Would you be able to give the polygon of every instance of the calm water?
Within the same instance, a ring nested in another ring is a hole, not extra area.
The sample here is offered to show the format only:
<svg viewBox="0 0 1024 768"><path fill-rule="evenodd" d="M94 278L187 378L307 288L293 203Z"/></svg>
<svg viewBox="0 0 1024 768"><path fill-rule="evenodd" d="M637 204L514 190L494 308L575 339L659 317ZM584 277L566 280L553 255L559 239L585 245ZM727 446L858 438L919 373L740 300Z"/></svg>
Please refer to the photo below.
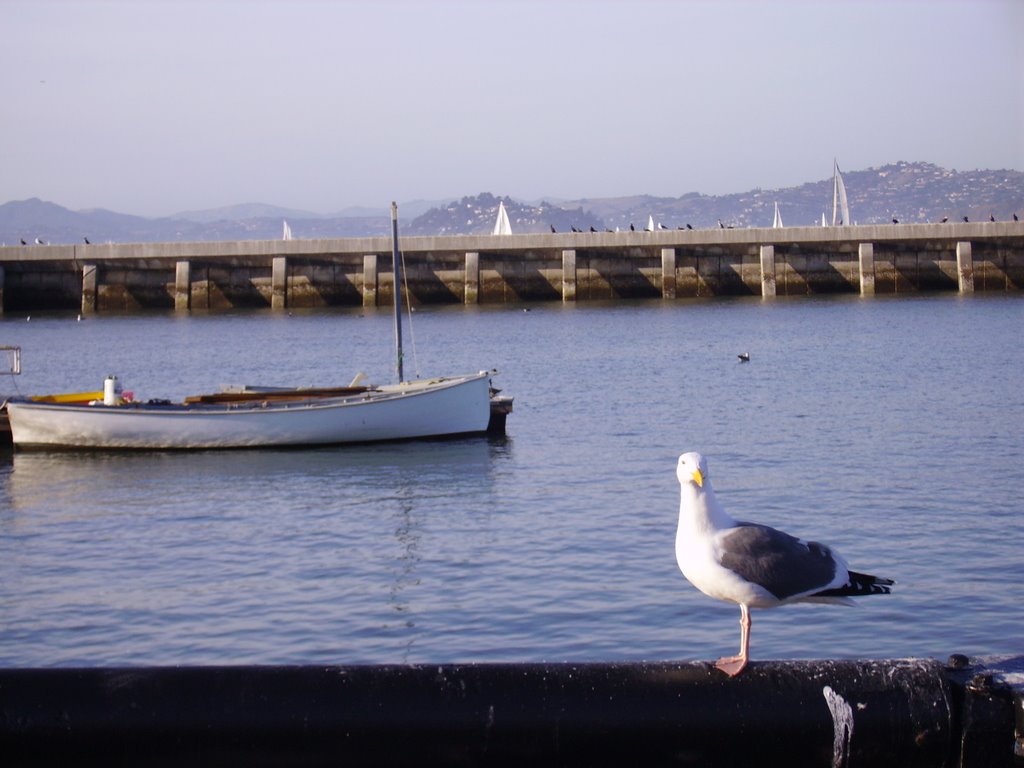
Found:
<svg viewBox="0 0 1024 768"><path fill-rule="evenodd" d="M738 609L703 597L678 574L673 549L678 499L675 460L684 449L706 453L719 497L738 518L762 521L832 544L857 568L897 579L896 594L863 600L858 608L795 606L753 614L752 651L755 658L938 656L951 653L1016 655L1024 651L1022 526L1024 475L1024 301L1018 296L732 300L482 309L421 309L412 327L423 375L499 367L498 384L517 399L507 438L311 450L138 455L0 454L0 665L327 663L710 659L736 650ZM37 316L0 321L0 343L22 345L24 374L0 385L26 393L97 388L113 372L139 397L180 397L231 383L344 384L360 369L379 382L391 377L391 321L388 313L339 313L113 317Z"/></svg>

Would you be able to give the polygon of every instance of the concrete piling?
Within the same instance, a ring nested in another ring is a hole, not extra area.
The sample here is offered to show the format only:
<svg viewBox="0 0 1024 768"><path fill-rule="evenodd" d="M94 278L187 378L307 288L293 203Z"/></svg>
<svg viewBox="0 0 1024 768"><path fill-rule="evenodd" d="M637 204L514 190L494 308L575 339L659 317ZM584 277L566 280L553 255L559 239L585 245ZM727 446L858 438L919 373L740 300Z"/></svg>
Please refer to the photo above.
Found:
<svg viewBox="0 0 1024 768"><path fill-rule="evenodd" d="M561 251L562 259L562 302L571 302L576 300L577 284L576 250L572 249L565 249Z"/></svg>
<svg viewBox="0 0 1024 768"><path fill-rule="evenodd" d="M378 258L377 254L365 254L363 257L363 273L362 306L367 307L373 307L377 305L378 287Z"/></svg>
<svg viewBox="0 0 1024 768"><path fill-rule="evenodd" d="M974 270L972 250L972 244L968 241L959 241L956 245L956 253L958 284L958 289L961 294L974 292Z"/></svg>
<svg viewBox="0 0 1024 768"><path fill-rule="evenodd" d="M277 310L283 310L287 307L288 299L287 289L288 287L288 261L286 256L275 256L272 261L271 294L271 308Z"/></svg>
<svg viewBox="0 0 1024 768"><path fill-rule="evenodd" d="M775 249L773 245L761 245L760 250L761 288L761 295L765 298L771 298L776 296Z"/></svg>
<svg viewBox="0 0 1024 768"><path fill-rule="evenodd" d="M477 304L479 299L479 283L480 279L479 260L479 252L466 252L465 259L464 298L463 303L467 305Z"/></svg>
<svg viewBox="0 0 1024 768"><path fill-rule="evenodd" d="M83 315L96 313L97 303L98 269L96 264L87 263L82 265L82 276L81 305L80 310Z"/></svg>
<svg viewBox="0 0 1024 768"><path fill-rule="evenodd" d="M662 297L665 299L676 299L676 249L672 248L661 248L662 270Z"/></svg>
<svg viewBox="0 0 1024 768"><path fill-rule="evenodd" d="M188 311L191 307L191 264L188 260L176 262L175 269L175 280L174 303L176 311Z"/></svg>
<svg viewBox="0 0 1024 768"><path fill-rule="evenodd" d="M859 276L860 292L860 296L869 296L875 294L874 243L859 243L858 248Z"/></svg>

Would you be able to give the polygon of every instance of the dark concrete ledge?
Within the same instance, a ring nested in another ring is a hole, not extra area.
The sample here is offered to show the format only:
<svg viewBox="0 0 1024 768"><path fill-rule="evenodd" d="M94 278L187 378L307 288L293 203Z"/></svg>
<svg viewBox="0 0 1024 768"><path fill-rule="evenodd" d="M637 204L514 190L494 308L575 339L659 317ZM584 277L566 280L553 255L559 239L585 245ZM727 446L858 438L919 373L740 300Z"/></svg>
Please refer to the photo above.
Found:
<svg viewBox="0 0 1024 768"><path fill-rule="evenodd" d="M1020 712L1020 697L994 673L954 656L947 665L931 660L756 662L732 680L705 663L511 664L394 666L197 667L0 670L0 751L4 765L392 765L730 765L1014 766L1014 715Z"/></svg>

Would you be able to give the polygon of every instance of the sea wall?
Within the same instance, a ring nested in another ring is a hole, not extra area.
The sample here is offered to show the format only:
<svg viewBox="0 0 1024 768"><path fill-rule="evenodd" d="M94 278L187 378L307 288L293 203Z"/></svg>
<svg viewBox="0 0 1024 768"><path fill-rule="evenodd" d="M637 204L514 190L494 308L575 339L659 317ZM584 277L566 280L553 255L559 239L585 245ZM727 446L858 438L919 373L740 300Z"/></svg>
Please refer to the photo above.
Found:
<svg viewBox="0 0 1024 768"><path fill-rule="evenodd" d="M401 239L406 286L412 303L492 303L599 300L656 297L671 299L744 295L778 296L829 293L889 294L922 291L1016 291L1024 287L1024 222L957 224L690 230L478 236L412 237ZM216 310L240 307L283 309L393 304L394 290L390 237L315 240L17 246L0 248L0 307L3 311L76 310L85 313L145 310Z"/></svg>

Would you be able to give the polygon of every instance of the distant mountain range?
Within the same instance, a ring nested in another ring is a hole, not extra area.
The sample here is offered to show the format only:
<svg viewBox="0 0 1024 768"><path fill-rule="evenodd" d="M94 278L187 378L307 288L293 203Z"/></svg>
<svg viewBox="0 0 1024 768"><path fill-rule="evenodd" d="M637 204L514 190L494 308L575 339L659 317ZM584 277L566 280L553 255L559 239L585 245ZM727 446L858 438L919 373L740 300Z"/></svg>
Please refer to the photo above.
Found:
<svg viewBox="0 0 1024 768"><path fill-rule="evenodd" d="M492 231L499 203L504 203L514 233L558 231L645 228L653 220L656 227L732 227L771 226L776 202L785 226L820 225L823 213L831 221L832 177L794 187L714 196L690 193L677 198L642 196L531 203L485 193L448 203L417 201L401 205L403 235L485 234ZM35 198L0 204L0 243L11 245L40 241L55 243L147 242L280 239L285 220L297 240L386 235L390 233L389 211L354 207L335 214L321 214L255 203L201 211L189 211L163 218L147 218L98 209L75 211ZM904 223L938 221L942 219L1005 220L1024 213L1024 172L1012 170L954 171L923 162L901 162L876 168L843 173L853 224L889 223L894 218Z"/></svg>

